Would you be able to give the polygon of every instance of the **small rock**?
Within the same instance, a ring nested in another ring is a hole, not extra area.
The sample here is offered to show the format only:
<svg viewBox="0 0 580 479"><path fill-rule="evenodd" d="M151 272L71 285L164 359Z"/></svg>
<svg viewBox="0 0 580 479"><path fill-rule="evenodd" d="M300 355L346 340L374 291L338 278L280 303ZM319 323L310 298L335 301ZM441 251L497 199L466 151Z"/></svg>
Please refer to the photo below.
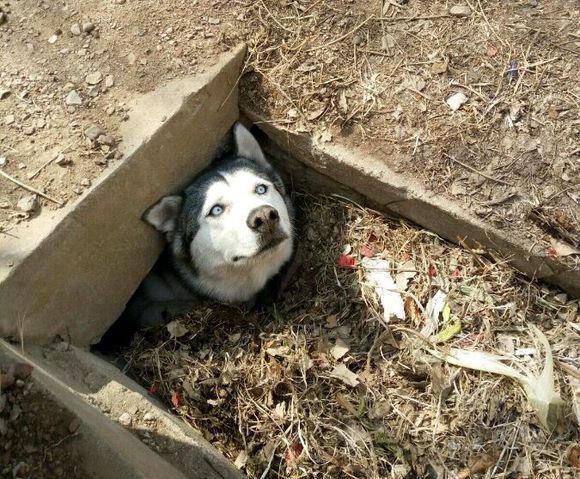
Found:
<svg viewBox="0 0 580 479"><path fill-rule="evenodd" d="M363 44L365 40L364 36L362 34L358 33L357 33L353 36L352 40L353 44L357 46L359 46Z"/></svg>
<svg viewBox="0 0 580 479"><path fill-rule="evenodd" d="M64 166L69 164L72 163L70 159L66 157L61 153L60 152L57 156L56 160L55 158L55 163L60 166Z"/></svg>
<svg viewBox="0 0 580 479"><path fill-rule="evenodd" d="M82 105L82 100L76 90L71 90L66 97L65 100L66 105L71 106L78 106Z"/></svg>
<svg viewBox="0 0 580 479"><path fill-rule="evenodd" d="M87 88L87 95L92 98L94 98L98 96L99 94L99 89L98 85L92 85Z"/></svg>
<svg viewBox="0 0 580 479"><path fill-rule="evenodd" d="M71 33L75 36L80 36L82 32L81 25L77 23L74 23L71 27L70 29Z"/></svg>
<svg viewBox="0 0 580 479"><path fill-rule="evenodd" d="M84 132L86 137L92 141L96 140L99 136L104 134L103 130L99 127L96 125L90 125Z"/></svg>
<svg viewBox="0 0 580 479"><path fill-rule="evenodd" d="M23 388L25 386L25 382L21 379L17 379L15 382L16 387L21 388Z"/></svg>
<svg viewBox="0 0 580 479"><path fill-rule="evenodd" d="M155 414L154 414L151 412L147 412L143 417L144 421L150 422L155 420L156 418Z"/></svg>
<svg viewBox="0 0 580 479"><path fill-rule="evenodd" d="M21 131L24 133L24 134L29 136L34 134L35 132L35 127L31 125L26 127Z"/></svg>
<svg viewBox="0 0 580 479"><path fill-rule="evenodd" d="M101 82L103 77L101 72L97 71L89 74L85 77L85 82L90 85L96 85Z"/></svg>
<svg viewBox="0 0 580 479"><path fill-rule="evenodd" d="M220 23L220 19L218 18L210 18L212 17L208 18L208 23L214 25L216 25Z"/></svg>
<svg viewBox="0 0 580 479"><path fill-rule="evenodd" d="M40 118L36 120L36 128L41 129L45 127L46 123L44 119L42 118Z"/></svg>
<svg viewBox="0 0 580 479"><path fill-rule="evenodd" d="M126 413L121 414L118 419L119 423L123 425L124 426L130 426L132 421L131 415L125 412Z"/></svg>
<svg viewBox="0 0 580 479"><path fill-rule="evenodd" d="M105 86L107 89L113 87L114 83L114 77L111 75L107 75L105 78Z"/></svg>
<svg viewBox="0 0 580 479"><path fill-rule="evenodd" d="M85 187L89 187L91 186L91 182L90 179L86 178L83 178L80 183L81 185Z"/></svg>
<svg viewBox="0 0 580 479"><path fill-rule="evenodd" d="M53 35L48 38L48 43L51 44L55 44L58 39L58 35Z"/></svg>
<svg viewBox="0 0 580 479"><path fill-rule="evenodd" d="M108 135L100 135L97 139L97 143L102 144L100 145L114 146L115 144L115 140L112 136Z"/></svg>
<svg viewBox="0 0 580 479"><path fill-rule="evenodd" d="M36 195L29 195L31 196L27 196L20 199L17 204L17 208L22 211L28 213L34 211L37 205L37 200Z"/></svg>
<svg viewBox="0 0 580 479"><path fill-rule="evenodd" d="M80 186L76 186L73 188L73 192L78 195L81 195L83 192L82 188L78 187Z"/></svg>
<svg viewBox="0 0 580 479"><path fill-rule="evenodd" d="M458 5L451 7L449 10L449 14L454 16L461 17L466 17L471 15L471 9L469 6L465 5Z"/></svg>
<svg viewBox="0 0 580 479"><path fill-rule="evenodd" d="M136 57L134 53L132 52L130 52L127 56L127 61L129 65L134 65L136 61Z"/></svg>
<svg viewBox="0 0 580 479"><path fill-rule="evenodd" d="M26 165L24 163L20 162L18 165L18 168L22 170L26 168Z"/></svg>
<svg viewBox="0 0 580 479"><path fill-rule="evenodd" d="M465 94L461 92L457 92L449 97L450 98L447 98L446 102L452 111L457 111L468 99L468 98Z"/></svg>
<svg viewBox="0 0 580 479"><path fill-rule="evenodd" d="M106 113L110 116L114 114L115 112L115 108L113 107L109 107L106 109Z"/></svg>
<svg viewBox="0 0 580 479"><path fill-rule="evenodd" d="M90 33L95 29L95 25L91 22L84 22L82 25L82 31L86 33Z"/></svg>
<svg viewBox="0 0 580 479"><path fill-rule="evenodd" d="M7 164L7 160L5 156L0 156L0 167L2 167L6 165Z"/></svg>
<svg viewBox="0 0 580 479"><path fill-rule="evenodd" d="M15 121L15 116L11 114L7 115L6 115L5 119L5 123L6 125L10 125L14 123Z"/></svg>
<svg viewBox="0 0 580 479"><path fill-rule="evenodd" d="M12 408L9 415L9 421L13 422L17 420L20 416L21 412L21 409L19 405L18 404L14 404L12 407Z"/></svg>

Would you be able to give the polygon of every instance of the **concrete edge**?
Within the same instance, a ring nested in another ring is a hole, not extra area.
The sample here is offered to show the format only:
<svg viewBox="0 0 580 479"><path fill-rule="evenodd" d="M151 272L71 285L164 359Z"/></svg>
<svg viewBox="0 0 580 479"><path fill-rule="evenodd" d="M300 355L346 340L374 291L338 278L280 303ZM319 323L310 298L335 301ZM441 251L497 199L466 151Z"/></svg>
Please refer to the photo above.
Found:
<svg viewBox="0 0 580 479"><path fill-rule="evenodd" d="M254 112L242 107L243 114L265 133L272 143L263 145L266 151L279 149L287 155L283 163L276 165L285 170L296 168L288 166L288 162L297 160L322 175L350 189L366 199L368 204L374 208L408 219L421 226L426 228L455 243L463 243L473 247L484 247L489 251L505 259L520 272L532 279L539 280L558 286L576 298L580 296L580 271L568 268L557 259L532 252L530 247L515 241L499 230L472 216L451 201L432 194L419 184L391 170L382 160L366 155L361 155L340 145L330 144L316 144L309 135L299 134L273 125L267 120Z"/></svg>
<svg viewBox="0 0 580 479"><path fill-rule="evenodd" d="M91 452L91 456L84 459L86 469L103 478L117 477L138 478L147 479L151 477L185 479L183 474L144 445L129 432L117 424L103 416L100 411L88 404L69 387L52 374L34 359L20 352L16 348L0 339L0 351L17 361L26 362L33 366L32 378L60 404L81 420L81 424L77 440L83 443L79 449Z"/></svg>

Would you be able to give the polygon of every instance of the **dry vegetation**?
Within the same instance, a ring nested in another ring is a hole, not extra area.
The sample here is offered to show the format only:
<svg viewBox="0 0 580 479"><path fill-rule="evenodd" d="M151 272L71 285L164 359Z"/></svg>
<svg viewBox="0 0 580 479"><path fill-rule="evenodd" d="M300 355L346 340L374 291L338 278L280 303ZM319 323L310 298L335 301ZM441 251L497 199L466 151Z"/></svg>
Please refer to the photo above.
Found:
<svg viewBox="0 0 580 479"><path fill-rule="evenodd" d="M336 198L306 196L301 201L303 250L300 269L281 302L268 311L251 313L214 305L187 315L169 327L175 338L164 328L136 338L126 354L129 373L140 378L185 421L203 431L204 435L252 478L291 478L468 477L478 470L490 477L574 477L569 457L578 429L571 409L573 380L578 380L578 304L559 292L525 281L500 261L490 260L480 252L465 250L404 222L396 222ZM500 376L473 372L442 364L427 353L420 333L428 322L425 313L428 301L439 290L447 291L451 314L435 333L446 332L437 346L443 350L449 345L500 352L529 367L540 362L539 353L530 337L528 324L536 324L548 337L556 360L557 387L566 403L566 415L557 432L549 434L542 429L517 383ZM381 308L360 264L365 254L388 258L405 297L406 318L385 324ZM354 267L339 267L341 253L355 260ZM462 327L449 330L449 324L459 322Z"/></svg>

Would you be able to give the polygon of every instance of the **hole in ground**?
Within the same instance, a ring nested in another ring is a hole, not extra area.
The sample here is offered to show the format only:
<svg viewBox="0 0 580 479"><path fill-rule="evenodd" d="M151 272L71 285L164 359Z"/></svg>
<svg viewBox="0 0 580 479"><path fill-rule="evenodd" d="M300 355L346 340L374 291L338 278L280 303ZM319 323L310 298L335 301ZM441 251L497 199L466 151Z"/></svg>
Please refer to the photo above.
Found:
<svg viewBox="0 0 580 479"><path fill-rule="evenodd" d="M173 412L195 428L251 478L304 477L423 477L439 470L462 471L475 456L505 470L518 466L514 458L529 455L532 471L548 467L556 457L560 468L564 461L562 454L573 442L573 432L557 433L557 441L549 441L516 385L497 376L475 374L432 361L418 336L426 334L428 304L439 291L446 293L448 310L437 315L431 340L447 346L515 353L536 347L527 332L526 323L533 320L557 348L560 361L578 352L567 339L569 321L576 307L557 290L530 283L511 268L453 244L407 222L389 218L364 206L364 200L344 187L337 186L297 163L285 163L292 179L311 187L293 195L298 212L299 268L280 301L267 308L249 311L208 302L189 312L167 319L181 325L181 337L172 337L166 325L138 333L118 351L116 358L122 361L125 371L160 398ZM382 306L368 280L363 258L372 256L390 260L391 275L404 301L405 319L392 318L386 326ZM510 444L514 456L497 458L493 444ZM563 387L561 394L570 405L571 391ZM566 384L563 370L556 370L559 384ZM530 447L529 437L538 437L538 447ZM320 194L335 191L341 197Z"/></svg>

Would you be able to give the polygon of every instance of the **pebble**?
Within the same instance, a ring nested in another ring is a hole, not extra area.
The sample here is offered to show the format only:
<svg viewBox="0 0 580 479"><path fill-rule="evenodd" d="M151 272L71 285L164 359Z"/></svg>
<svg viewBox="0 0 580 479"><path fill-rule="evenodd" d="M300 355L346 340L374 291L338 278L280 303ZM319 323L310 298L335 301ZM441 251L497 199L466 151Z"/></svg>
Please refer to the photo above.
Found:
<svg viewBox="0 0 580 479"><path fill-rule="evenodd" d="M77 92L76 90L71 90L66 97L65 101L66 105L71 106L77 106L82 105L82 100L80 96Z"/></svg>
<svg viewBox="0 0 580 479"><path fill-rule="evenodd" d="M136 60L136 57L134 53L130 52L127 56L127 61L129 65L131 65L135 64Z"/></svg>
<svg viewBox="0 0 580 479"><path fill-rule="evenodd" d="M457 5L455 6L454 6L449 9L449 13L454 16L461 17L466 17L471 15L471 9L469 6L465 5Z"/></svg>
<svg viewBox="0 0 580 479"><path fill-rule="evenodd" d="M6 125L10 125L14 123L15 121L15 116L11 114L10 114L5 117L5 123Z"/></svg>
<svg viewBox="0 0 580 479"><path fill-rule="evenodd" d="M7 160L5 156L0 156L0 167L2 167L6 165L7 164Z"/></svg>
<svg viewBox="0 0 580 479"><path fill-rule="evenodd" d="M46 123L44 119L40 118L36 120L36 128L41 129L45 127Z"/></svg>
<svg viewBox="0 0 580 479"><path fill-rule="evenodd" d="M85 187L89 187L91 186L91 182L90 179L86 178L83 178L80 183L81 185Z"/></svg>
<svg viewBox="0 0 580 479"><path fill-rule="evenodd" d="M103 135L104 133L102 129L96 125L90 125L84 132L86 137L92 141L96 140L99 136Z"/></svg>
<svg viewBox="0 0 580 479"><path fill-rule="evenodd" d="M81 25L77 23L74 23L71 27L70 29L71 33L75 36L80 36L82 32Z"/></svg>
<svg viewBox="0 0 580 479"><path fill-rule="evenodd" d="M26 168L26 164L25 164L21 162L18 164L18 168L22 170Z"/></svg>
<svg viewBox="0 0 580 479"><path fill-rule="evenodd" d="M48 38L48 43L51 44L55 44L58 39L58 35L53 35Z"/></svg>
<svg viewBox="0 0 580 479"><path fill-rule="evenodd" d="M115 144L115 138L110 135L100 135L97 139L97 143L102 144L100 145L114 146Z"/></svg>
<svg viewBox="0 0 580 479"><path fill-rule="evenodd" d="M216 25L220 23L220 19L216 18L210 18L212 17L208 18L208 23L214 25Z"/></svg>
<svg viewBox="0 0 580 479"><path fill-rule="evenodd" d="M113 87L114 83L114 77L111 75L107 75L105 78L105 86L106 88L110 88Z"/></svg>
<svg viewBox="0 0 580 479"><path fill-rule="evenodd" d="M37 200L36 195L32 195L21 198L18 202L17 207L18 209L24 212L30 212L34 211L37 205Z"/></svg>
<svg viewBox="0 0 580 479"><path fill-rule="evenodd" d="M130 414L126 413L121 414L118 419L120 424L121 424L124 426L130 426L132 421Z"/></svg>
<svg viewBox="0 0 580 479"><path fill-rule="evenodd" d="M91 22L84 22L82 25L82 31L86 33L90 33L95 29L95 25Z"/></svg>
<svg viewBox="0 0 580 479"><path fill-rule="evenodd" d="M450 98L447 98L446 102L452 111L457 111L468 99L468 98L465 94L461 92L457 92L449 97Z"/></svg>
<svg viewBox="0 0 580 479"><path fill-rule="evenodd" d="M106 110L106 112L109 116L114 114L115 110L115 108L113 107L108 107Z"/></svg>
<svg viewBox="0 0 580 479"><path fill-rule="evenodd" d="M152 412L148 412L144 415L143 419L148 422L154 421L156 418L155 414L152 413Z"/></svg>
<svg viewBox="0 0 580 479"><path fill-rule="evenodd" d="M102 73L98 71L86 75L85 79L86 83L90 85L96 85L102 81Z"/></svg>
<svg viewBox="0 0 580 479"><path fill-rule="evenodd" d="M26 127L22 130L24 134L29 136L35 133L35 127L31 125Z"/></svg>

